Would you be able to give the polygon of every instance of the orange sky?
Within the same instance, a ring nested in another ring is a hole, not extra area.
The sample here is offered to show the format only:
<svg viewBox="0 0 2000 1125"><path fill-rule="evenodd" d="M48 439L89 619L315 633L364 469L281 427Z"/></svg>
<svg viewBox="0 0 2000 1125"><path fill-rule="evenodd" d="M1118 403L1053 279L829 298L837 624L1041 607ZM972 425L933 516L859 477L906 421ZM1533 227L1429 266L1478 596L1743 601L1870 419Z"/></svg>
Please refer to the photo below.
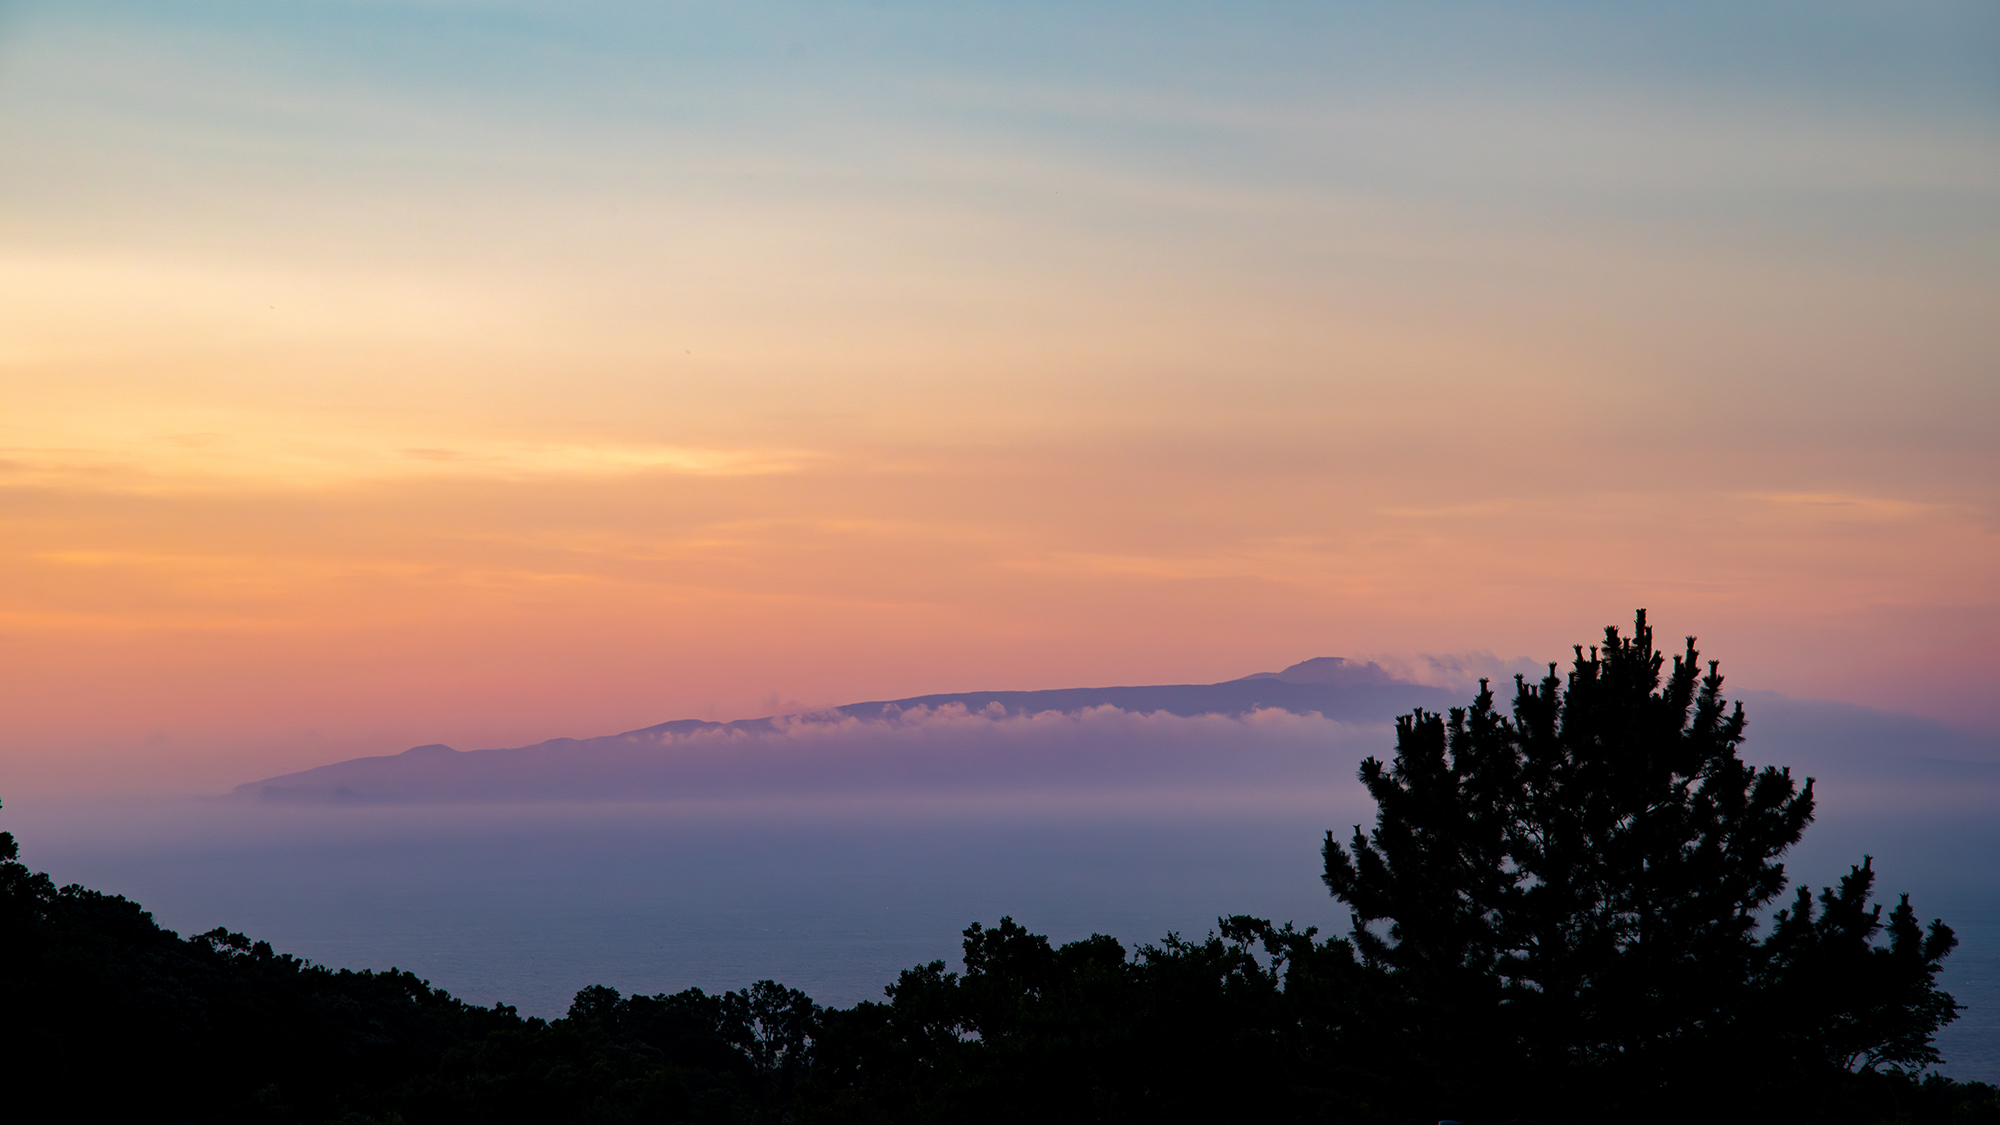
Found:
<svg viewBox="0 0 2000 1125"><path fill-rule="evenodd" d="M1480 56L1495 85L1459 84L1443 64L1361 90L1323 89L1309 67L1272 88L1210 88L1167 67L1034 68L1002 52L925 70L889 35L876 62L785 78L782 51L717 71L690 114L610 113L588 43L535 73L549 99L524 112L490 73L399 72L278 22L210 27L168 5L75 22L31 5L0 50L0 437L0 786L219 789L253 776L437 740L467 748L942 690L1218 680L1315 656L1478 652L1552 659L1644 604L1664 633L1697 632L1737 685L1852 700L1995 729L2000 557L1996 480L2000 147L1989 108L1957 118L1887 100L1862 114L1812 84L1690 104L1665 61L1642 89L1581 69L1551 91L1508 55ZM436 13L407 40L434 51L476 40L496 72L541 39ZM615 39L618 5L571 27ZM603 45L635 90L654 72ZM377 16L354 9L340 26L365 40Z"/></svg>

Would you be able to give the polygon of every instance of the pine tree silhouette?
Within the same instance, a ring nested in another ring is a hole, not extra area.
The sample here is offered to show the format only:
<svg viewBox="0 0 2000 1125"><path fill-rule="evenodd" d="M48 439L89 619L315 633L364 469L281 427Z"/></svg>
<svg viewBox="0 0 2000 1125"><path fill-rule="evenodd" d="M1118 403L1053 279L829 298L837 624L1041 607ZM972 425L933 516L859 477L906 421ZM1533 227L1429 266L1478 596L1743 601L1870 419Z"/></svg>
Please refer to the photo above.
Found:
<svg viewBox="0 0 2000 1125"><path fill-rule="evenodd" d="M1816 1067L1911 1065L1936 1060L1929 1040L1957 1008L1934 984L1939 963L1954 941L1941 923L1922 936L1906 903L1892 916L1887 949L1869 944L1881 924L1865 906L1873 871L1864 863L1814 918L1807 894L1759 941L1762 914L1787 885L1781 857L1813 818L1813 786L1778 768L1753 769L1738 756L1747 725L1742 706L1725 702L1716 661L1702 669L1692 636L1668 673L1642 609L1628 638L1607 627L1603 646L1578 650L1568 677L1517 682L1511 717L1497 712L1485 681L1471 707L1443 716L1420 711L1399 719L1394 761L1366 760L1359 775L1378 805L1377 826L1343 844L1326 835L1324 881L1353 912L1353 941L1365 960L1390 972L1406 997L1430 1068L1422 1080L1484 1105L1543 1110L1588 1106L1638 1117L1798 1081Z"/></svg>

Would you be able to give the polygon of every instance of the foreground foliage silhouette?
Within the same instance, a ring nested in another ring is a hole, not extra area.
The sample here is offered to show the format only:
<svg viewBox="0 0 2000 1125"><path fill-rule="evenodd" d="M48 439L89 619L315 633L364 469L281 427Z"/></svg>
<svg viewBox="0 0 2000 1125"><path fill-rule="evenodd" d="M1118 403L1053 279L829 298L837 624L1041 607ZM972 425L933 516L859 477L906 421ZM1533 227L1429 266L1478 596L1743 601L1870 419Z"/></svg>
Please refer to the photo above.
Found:
<svg viewBox="0 0 2000 1125"><path fill-rule="evenodd" d="M1703 1114L1719 1102L1795 1115L1804 1096L1845 1097L1852 1069L1913 1071L1940 1061L1931 1038L1958 1010L1934 980L1956 937L1941 921L1922 931L1905 895L1885 925L1869 904L1873 862L1865 859L1816 905L1806 887L1758 941L1762 912L1786 886L1780 855L1798 841L1813 815L1813 786L1774 766L1755 771L1737 756L1747 728L1742 706L1726 704L1716 661L1703 673L1692 636L1668 673L1642 609L1628 638L1607 627L1602 647L1579 648L1568 677L1517 682L1510 717L1499 714L1486 681L1470 708L1400 718L1394 762L1364 761L1359 775L1378 805L1377 827L1344 846L1327 834L1324 881L1354 911L1353 937L1365 963L1390 975L1422 1034L1423 1083L1443 1100L1497 1115L1654 1117Z"/></svg>
<svg viewBox="0 0 2000 1125"><path fill-rule="evenodd" d="M1612 631L1562 679L1518 684L1510 717L1499 715L1485 686L1469 708L1400 719L1392 762L1366 761L1360 774L1379 805L1374 831L1324 845L1326 884L1355 914L1346 939L1237 915L1200 942L1173 935L1131 951L1103 934L1059 947L1006 919L965 931L962 973L936 962L904 971L881 1001L833 1011L768 980L741 991L630 997L589 987L553 1022L463 1003L407 973L330 971L221 929L182 940L133 903L30 873L11 835L0 832L0 1063L14 1102L51 1101L68 1121L329 1123L1223 1121L1325 1122L1806 1120L1835 1122L2000 1123L2000 1093L1921 1072L1938 1060L1931 1037L1958 1009L1934 980L1955 939L1940 921L1923 930L1906 898L1883 921L1868 859L1815 899L1805 887L1758 932L1786 882L1778 859L1812 819L1812 784L1741 763L1745 718L1724 704L1715 665L1700 673L1692 640L1667 675L1642 613L1630 638Z"/></svg>

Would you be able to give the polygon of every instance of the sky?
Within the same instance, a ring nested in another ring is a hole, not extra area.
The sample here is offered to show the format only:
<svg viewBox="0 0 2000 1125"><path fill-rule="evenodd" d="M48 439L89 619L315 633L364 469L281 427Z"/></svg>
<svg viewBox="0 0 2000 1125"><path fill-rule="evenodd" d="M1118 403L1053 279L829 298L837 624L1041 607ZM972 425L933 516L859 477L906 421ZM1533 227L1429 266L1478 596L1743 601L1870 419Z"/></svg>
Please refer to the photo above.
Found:
<svg viewBox="0 0 2000 1125"><path fill-rule="evenodd" d="M1664 638L1695 633L1735 686L1845 701L2000 731L2000 35L1991 3L679 3L326 0L0 1L0 786L16 791L217 791L260 776L437 741L468 749L945 691L1216 681L1330 654L1424 667L1557 659L1645 605Z"/></svg>

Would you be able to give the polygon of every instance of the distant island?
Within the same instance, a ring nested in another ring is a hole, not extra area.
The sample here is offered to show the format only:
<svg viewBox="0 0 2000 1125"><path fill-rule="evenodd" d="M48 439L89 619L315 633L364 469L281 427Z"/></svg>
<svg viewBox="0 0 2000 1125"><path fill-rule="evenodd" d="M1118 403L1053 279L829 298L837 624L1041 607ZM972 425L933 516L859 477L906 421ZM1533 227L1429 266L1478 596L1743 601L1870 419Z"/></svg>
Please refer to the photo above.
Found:
<svg viewBox="0 0 2000 1125"><path fill-rule="evenodd" d="M393 755L359 758L243 784L232 792L239 799L294 803L360 804L390 801L683 797L910 788L977 790L1058 780L1067 786L1114 778L1118 783L1224 781L1261 770L1294 768L1298 763L1190 761L1164 753L1089 761L1089 749L1064 759L1059 777L1040 777L1016 755L968 753L946 762L913 741L877 738L890 729L957 717L1003 720L1045 715L1080 715L1102 707L1133 715L1240 717L1267 710L1352 724L1382 724L1415 707L1445 707L1454 696L1445 689L1398 679L1378 664L1323 657L1221 683L952 693L852 704L815 712L723 722L680 719L618 734L584 739L559 738L523 747L462 751L434 743ZM871 746L848 745L836 764L786 750L803 738L838 739L845 733Z"/></svg>
<svg viewBox="0 0 2000 1125"><path fill-rule="evenodd" d="M230 796L239 801L322 805L482 801L639 800L917 794L950 795L1166 789L1307 789L1349 785L1359 758L1386 745L1393 717L1421 708L1438 712L1461 700L1452 690L1399 678L1376 663L1322 657L1220 683L948 693L850 704L820 711L722 722L682 719L609 736L553 739L528 746L464 751L432 743L391 755L358 758L238 785ZM1951 728L1934 721L1841 703L1749 691L1758 711L1755 747L1830 777L1890 785L1922 781L1988 787L2000 785L2000 738ZM1327 739L1341 728L1373 728L1347 755L1327 753ZM1308 721L1283 738L1254 726L1258 715Z"/></svg>

